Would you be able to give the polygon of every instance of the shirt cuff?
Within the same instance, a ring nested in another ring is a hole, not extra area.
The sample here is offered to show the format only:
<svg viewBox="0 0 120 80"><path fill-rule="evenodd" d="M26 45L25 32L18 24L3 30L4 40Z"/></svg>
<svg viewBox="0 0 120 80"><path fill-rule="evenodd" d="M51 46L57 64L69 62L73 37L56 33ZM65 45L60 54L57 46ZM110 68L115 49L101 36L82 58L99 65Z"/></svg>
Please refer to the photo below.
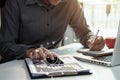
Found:
<svg viewBox="0 0 120 80"><path fill-rule="evenodd" d="M82 44L85 48L88 48L88 45L86 44L89 39L94 35L92 34L94 33L90 32L80 40L80 44L81 42Z"/></svg>

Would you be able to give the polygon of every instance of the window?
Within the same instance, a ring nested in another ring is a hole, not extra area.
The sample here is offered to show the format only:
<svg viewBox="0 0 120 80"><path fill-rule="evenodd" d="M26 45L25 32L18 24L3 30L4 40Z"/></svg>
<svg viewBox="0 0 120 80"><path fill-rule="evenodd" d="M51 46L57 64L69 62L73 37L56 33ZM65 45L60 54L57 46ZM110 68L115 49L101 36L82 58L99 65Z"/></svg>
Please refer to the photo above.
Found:
<svg viewBox="0 0 120 80"><path fill-rule="evenodd" d="M105 38L106 37L116 37L117 32L118 24L120 17L120 9L119 11L120 4L119 6L120 2L119 0L78 0L83 4L83 8L84 12L87 22L90 27L90 28L93 32L94 33L99 29L100 31L99 35L101 35ZM68 28L65 35L64 44L70 44L68 43L78 42L78 41L75 36L74 33L71 28Z"/></svg>
<svg viewBox="0 0 120 80"><path fill-rule="evenodd" d="M111 37L111 36L115 37L116 35L117 30L118 26L118 24L120 17L120 9L119 11L120 4L119 6L120 2L120 1L116 0L82 0L82 1L84 5L83 9L84 9L85 16L87 20L88 25L89 24L92 31L95 32L96 32L98 28L100 31L99 35L102 35L104 37Z"/></svg>

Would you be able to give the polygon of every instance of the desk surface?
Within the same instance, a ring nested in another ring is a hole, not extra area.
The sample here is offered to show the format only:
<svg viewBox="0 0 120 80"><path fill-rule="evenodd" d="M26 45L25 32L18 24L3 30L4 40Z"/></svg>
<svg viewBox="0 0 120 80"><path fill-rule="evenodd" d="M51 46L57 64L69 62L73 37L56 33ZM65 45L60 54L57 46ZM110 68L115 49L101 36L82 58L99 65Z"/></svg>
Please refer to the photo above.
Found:
<svg viewBox="0 0 120 80"><path fill-rule="evenodd" d="M77 76L61 77L52 78L36 79L37 80L120 80L120 66L112 67L106 67L93 64L82 62L80 60L80 62L82 66L90 69L93 73L92 75L81 75ZM31 79L27 70L26 66L24 62L24 60L13 60L15 61L11 61L3 64L0 64L0 80L31 80ZM60 48L61 49L67 50L66 53L67 55L67 53L71 54L76 51L76 49L80 48L82 46L78 43L74 43ZM60 55L60 52L59 53Z"/></svg>

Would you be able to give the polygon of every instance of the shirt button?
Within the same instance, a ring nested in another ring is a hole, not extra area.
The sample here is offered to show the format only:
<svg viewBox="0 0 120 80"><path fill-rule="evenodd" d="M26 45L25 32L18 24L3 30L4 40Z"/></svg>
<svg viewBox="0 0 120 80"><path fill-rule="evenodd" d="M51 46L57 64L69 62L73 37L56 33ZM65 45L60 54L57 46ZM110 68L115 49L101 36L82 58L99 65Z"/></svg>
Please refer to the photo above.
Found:
<svg viewBox="0 0 120 80"><path fill-rule="evenodd" d="M41 43L40 47L44 47L43 43L42 45Z"/></svg>
<svg viewBox="0 0 120 80"><path fill-rule="evenodd" d="M55 44L55 41L52 41L52 44Z"/></svg>
<svg viewBox="0 0 120 80"><path fill-rule="evenodd" d="M45 44L50 45L50 43L48 42Z"/></svg>

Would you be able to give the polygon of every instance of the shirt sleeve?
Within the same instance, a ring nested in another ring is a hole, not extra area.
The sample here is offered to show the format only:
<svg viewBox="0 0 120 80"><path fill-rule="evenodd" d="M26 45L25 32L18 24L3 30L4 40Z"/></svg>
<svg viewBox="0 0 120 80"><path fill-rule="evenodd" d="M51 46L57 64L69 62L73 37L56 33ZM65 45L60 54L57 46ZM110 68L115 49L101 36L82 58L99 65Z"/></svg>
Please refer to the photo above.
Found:
<svg viewBox="0 0 120 80"><path fill-rule="evenodd" d="M1 33L0 38L0 55L1 55L3 60L18 59L22 58L23 56L24 58L25 52L26 50L32 46L30 46L22 44L18 44L19 35L20 21L20 10L18 5L17 0L6 0L6 2L4 8L2 10L2 14L1 19L2 23L1 21L1 26L0 35Z"/></svg>
<svg viewBox="0 0 120 80"><path fill-rule="evenodd" d="M86 45L86 41L92 36L93 36L93 34L89 28L89 27L86 22L86 20L84 16L84 13L82 9L82 5L81 7L79 2L78 1L78 0L74 0L74 3L72 3L72 10L71 8L72 12L72 15L70 21L70 25L73 29L74 30L77 37L78 39L79 37L80 41L84 46L85 47L89 47Z"/></svg>

